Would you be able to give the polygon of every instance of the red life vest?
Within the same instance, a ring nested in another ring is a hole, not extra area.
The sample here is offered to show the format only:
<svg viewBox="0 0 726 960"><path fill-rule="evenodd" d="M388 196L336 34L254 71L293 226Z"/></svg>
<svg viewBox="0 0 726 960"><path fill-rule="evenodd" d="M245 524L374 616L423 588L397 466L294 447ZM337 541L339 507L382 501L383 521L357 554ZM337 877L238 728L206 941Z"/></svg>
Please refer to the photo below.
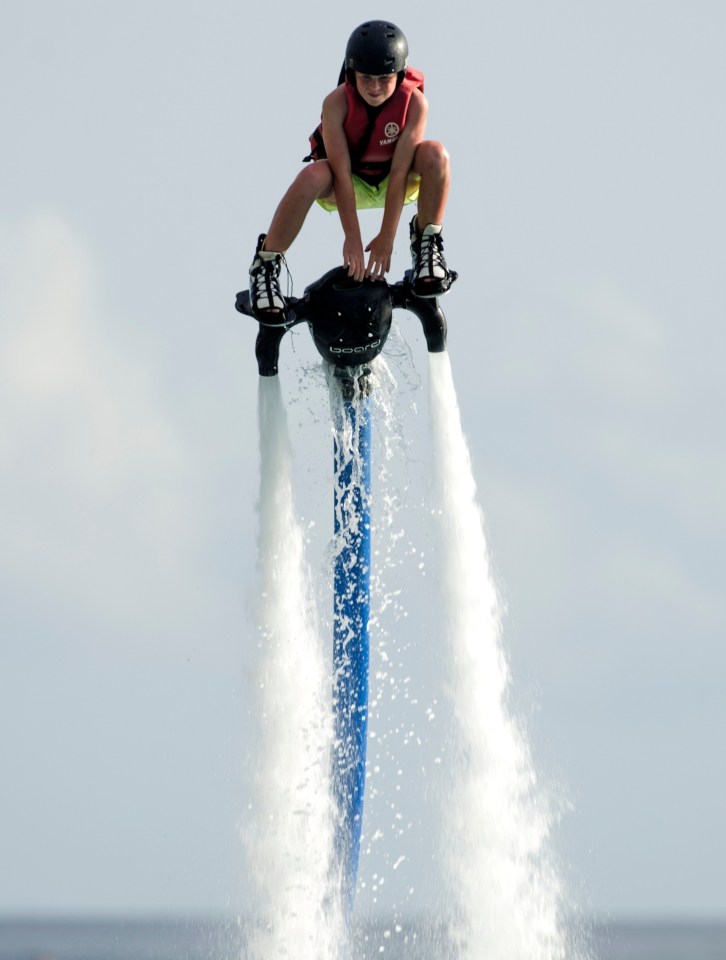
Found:
<svg viewBox="0 0 726 960"><path fill-rule="evenodd" d="M424 90L424 75L413 67L407 67L403 81L398 85L392 96L379 107L373 108L367 105L347 76L345 82L347 114L343 127L350 151L352 172L374 186L378 184L389 174L396 144L405 124L410 100L414 89ZM305 160L326 159L321 123L310 137L311 153Z"/></svg>

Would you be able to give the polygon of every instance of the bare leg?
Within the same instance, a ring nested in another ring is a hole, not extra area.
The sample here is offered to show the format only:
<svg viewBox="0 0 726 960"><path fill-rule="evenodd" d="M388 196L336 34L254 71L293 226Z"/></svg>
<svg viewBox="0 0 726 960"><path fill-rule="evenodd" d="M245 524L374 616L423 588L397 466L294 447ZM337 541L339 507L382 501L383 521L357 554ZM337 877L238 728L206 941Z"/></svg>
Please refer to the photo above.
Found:
<svg viewBox="0 0 726 960"><path fill-rule="evenodd" d="M450 185L450 169L449 154L441 143L434 141L423 141L418 147L415 154L412 169L421 176L421 183L418 202L417 224L420 230L428 224L442 224Z"/></svg>
<svg viewBox="0 0 726 960"><path fill-rule="evenodd" d="M274 215L264 243L265 251L286 252L298 235L313 203L320 197L325 197L333 192L333 178L327 161L319 161L306 166L298 175L282 199Z"/></svg>
<svg viewBox="0 0 726 960"><path fill-rule="evenodd" d="M421 178L418 202L418 212L412 223L411 246L414 266L413 287L415 294L424 297L433 297L446 292L452 281L444 257L441 227L446 207L450 183L450 166L448 153L441 143L434 141L424 141L417 147L412 168Z"/></svg>

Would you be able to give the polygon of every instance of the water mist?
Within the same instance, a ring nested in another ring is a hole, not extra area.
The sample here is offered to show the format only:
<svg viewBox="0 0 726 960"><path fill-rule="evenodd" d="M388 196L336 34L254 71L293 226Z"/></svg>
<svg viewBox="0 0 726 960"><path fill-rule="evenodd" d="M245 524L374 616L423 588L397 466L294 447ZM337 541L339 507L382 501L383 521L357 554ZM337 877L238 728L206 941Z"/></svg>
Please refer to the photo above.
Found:
<svg viewBox="0 0 726 960"><path fill-rule="evenodd" d="M525 737L507 709L509 671L500 640L500 605L493 579L468 448L462 427L448 354L429 354L432 427L441 539L447 652L446 674L453 731L450 786L443 805L444 839L443 861L452 916L450 935L462 960L561 960L565 951L559 913L561 894L558 879L548 860L548 841L552 816L536 778Z"/></svg>

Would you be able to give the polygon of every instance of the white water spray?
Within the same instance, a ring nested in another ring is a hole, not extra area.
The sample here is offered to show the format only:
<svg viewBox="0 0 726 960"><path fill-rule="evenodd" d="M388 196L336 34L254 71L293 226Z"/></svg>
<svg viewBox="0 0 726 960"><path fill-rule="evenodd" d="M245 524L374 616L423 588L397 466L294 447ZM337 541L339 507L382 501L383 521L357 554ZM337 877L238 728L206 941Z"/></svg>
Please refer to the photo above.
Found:
<svg viewBox="0 0 726 960"><path fill-rule="evenodd" d="M244 828L249 862L257 888L256 915L260 920L248 933L247 957L258 960L288 956L304 960L337 960L340 940L340 910L331 881L332 813L329 784L331 730L329 669L316 625L310 580L304 559L303 535L294 513L289 436L278 377L260 378L258 395L261 474L259 513L260 526L258 558L261 596L258 615L261 653L258 696L259 742L255 745L257 790L252 814Z"/></svg>
<svg viewBox="0 0 726 960"><path fill-rule="evenodd" d="M453 905L452 939L462 960L562 960L565 950L559 915L560 891L558 879L546 856L552 816L539 788L525 739L505 705L510 675L500 642L500 607L491 572L481 511L478 504L468 448L462 428L448 354L429 354L432 423L441 525L445 612L448 637L448 694L454 719L454 768L444 815L445 867Z"/></svg>
<svg viewBox="0 0 726 960"><path fill-rule="evenodd" d="M444 850L441 860L451 918L450 942L457 960L563 960L566 950L559 880L547 857L552 814L534 771L525 737L507 709L509 675L500 640L500 608L491 573L481 514L447 354L429 355L434 464L437 472L445 605L447 694L453 725L450 771L443 808ZM278 378L261 378L259 388L261 473L259 569L263 592L259 611L261 659L259 697L260 742L256 745L258 792L246 840L258 888L257 914L263 922L249 933L246 957L261 960L293 955L302 960L339 960L345 942L341 909L331 877L333 835L329 783L331 733L328 623L321 633L316 624L314 594L304 559L303 535L294 512L289 441ZM378 539L395 540L389 520L378 527ZM385 484L379 484L376 516L381 512ZM395 384L379 391L388 400ZM442 941L433 950L450 954ZM386 605L378 594L374 606Z"/></svg>

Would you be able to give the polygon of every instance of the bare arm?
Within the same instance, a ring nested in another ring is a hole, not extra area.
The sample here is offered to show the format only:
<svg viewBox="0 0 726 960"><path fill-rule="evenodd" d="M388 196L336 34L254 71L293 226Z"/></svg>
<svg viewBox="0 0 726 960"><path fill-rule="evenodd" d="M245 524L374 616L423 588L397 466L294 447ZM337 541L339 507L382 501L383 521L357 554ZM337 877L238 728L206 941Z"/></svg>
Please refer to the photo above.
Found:
<svg viewBox="0 0 726 960"><path fill-rule="evenodd" d="M418 90L413 91L404 127L394 152L380 231L365 249L370 252L366 275L381 277L390 269L394 241L404 203L408 178L412 168L416 151L424 137L428 112L428 104L423 94Z"/></svg>
<svg viewBox="0 0 726 960"><path fill-rule="evenodd" d="M336 204L344 233L343 264L348 270L349 276L361 281L365 274L365 261L352 178L350 153L343 127L347 114L347 105L344 87L340 86L325 99L323 106L322 132L329 164L332 172Z"/></svg>

